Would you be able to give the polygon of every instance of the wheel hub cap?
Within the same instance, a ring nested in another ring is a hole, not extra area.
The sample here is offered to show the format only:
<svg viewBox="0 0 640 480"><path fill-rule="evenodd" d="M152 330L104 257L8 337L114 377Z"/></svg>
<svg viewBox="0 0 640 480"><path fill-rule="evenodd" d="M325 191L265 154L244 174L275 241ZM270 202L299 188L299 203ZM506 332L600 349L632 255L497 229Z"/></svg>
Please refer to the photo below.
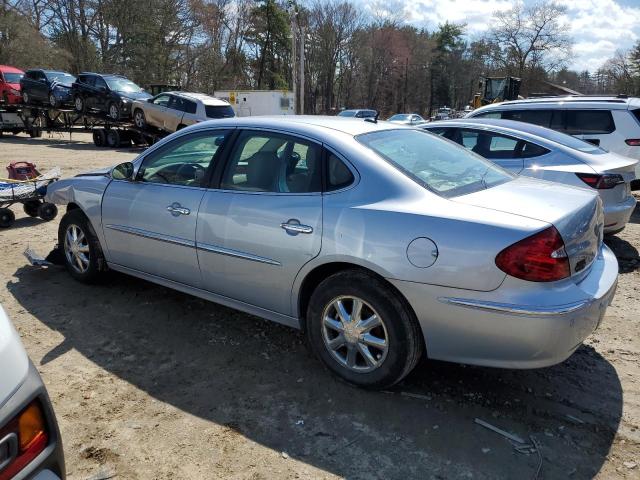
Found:
<svg viewBox="0 0 640 480"><path fill-rule="evenodd" d="M364 373L372 371L379 367L385 360L389 350L387 330L382 319L370 305L359 298L351 296L341 296L331 301L325 308L323 314L322 332L324 343L333 358L344 367L359 373Z"/></svg>
<svg viewBox="0 0 640 480"><path fill-rule="evenodd" d="M65 256L69 265L78 273L83 273L87 271L89 267L89 255L90 253L87 239L80 227L76 225L69 225L65 233L64 242L64 248Z"/></svg>

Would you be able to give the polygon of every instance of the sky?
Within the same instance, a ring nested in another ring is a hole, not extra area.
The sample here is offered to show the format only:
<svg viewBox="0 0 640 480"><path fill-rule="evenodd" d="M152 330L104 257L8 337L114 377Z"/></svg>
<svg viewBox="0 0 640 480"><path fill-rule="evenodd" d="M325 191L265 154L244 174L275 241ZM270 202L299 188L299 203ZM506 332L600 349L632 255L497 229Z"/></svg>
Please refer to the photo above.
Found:
<svg viewBox="0 0 640 480"><path fill-rule="evenodd" d="M564 23L568 26L568 33L574 40L572 60L568 67L579 71L587 69L593 72L615 54L616 50L629 50L640 38L640 0L561 0L557 2L567 7ZM483 34L489 28L492 13L499 10L509 10L513 4L514 0L386 0L386 6L393 5L403 10L403 19L413 25L431 30L446 21L467 24L467 34L472 39ZM379 0L359 0L368 9L374 8ZM535 0L524 0L525 4L533 4Z"/></svg>

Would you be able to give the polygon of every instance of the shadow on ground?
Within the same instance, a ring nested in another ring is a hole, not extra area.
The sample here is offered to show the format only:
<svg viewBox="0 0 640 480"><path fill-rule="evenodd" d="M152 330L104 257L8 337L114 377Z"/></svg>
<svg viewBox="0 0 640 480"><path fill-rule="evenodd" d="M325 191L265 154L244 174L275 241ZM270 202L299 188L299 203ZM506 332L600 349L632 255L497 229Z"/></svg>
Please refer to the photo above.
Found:
<svg viewBox="0 0 640 480"><path fill-rule="evenodd" d="M114 274L101 286L87 286L74 282L63 269L20 268L6 287L22 307L47 326L60 332L66 340L35 362L49 363L70 349L76 349L100 367L182 411L228 427L256 442L332 473L349 478L485 478L533 478L538 462L537 456L516 453L507 439L474 423L476 417L527 439L532 434L542 448L544 478L592 478L600 469L611 446L621 418L623 401L620 382L612 365L590 347L582 346L567 362L551 368L529 371L499 370L425 361L401 384L388 393L361 391L337 381L307 352L299 332L127 276Z"/></svg>

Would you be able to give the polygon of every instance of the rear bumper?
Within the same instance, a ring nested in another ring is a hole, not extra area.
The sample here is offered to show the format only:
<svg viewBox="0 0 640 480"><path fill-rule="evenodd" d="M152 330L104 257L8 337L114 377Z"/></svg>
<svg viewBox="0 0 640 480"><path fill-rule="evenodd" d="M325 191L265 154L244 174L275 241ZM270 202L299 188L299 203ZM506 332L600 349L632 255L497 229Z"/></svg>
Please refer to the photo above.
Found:
<svg viewBox="0 0 640 480"><path fill-rule="evenodd" d="M40 402L45 414L50 437L49 444L39 455L14 476L12 480L64 480L66 476L63 449L60 434L53 409L45 387L35 366L30 361L29 371L25 380L18 389L0 409L0 427L15 417L30 403L37 398Z"/></svg>
<svg viewBox="0 0 640 480"><path fill-rule="evenodd" d="M390 280L406 297L416 312L423 332L428 356L435 359L503 368L537 368L557 364L569 357L598 326L615 293L617 282L618 265L614 254L604 245L588 275L577 284L571 278L551 284L528 282L508 277L499 288L491 292L475 292L394 280Z"/></svg>
<svg viewBox="0 0 640 480"><path fill-rule="evenodd" d="M634 196L631 195L626 198L624 202L610 205L604 205L604 233L614 233L622 230L629 221L630 218L636 205L636 200Z"/></svg>

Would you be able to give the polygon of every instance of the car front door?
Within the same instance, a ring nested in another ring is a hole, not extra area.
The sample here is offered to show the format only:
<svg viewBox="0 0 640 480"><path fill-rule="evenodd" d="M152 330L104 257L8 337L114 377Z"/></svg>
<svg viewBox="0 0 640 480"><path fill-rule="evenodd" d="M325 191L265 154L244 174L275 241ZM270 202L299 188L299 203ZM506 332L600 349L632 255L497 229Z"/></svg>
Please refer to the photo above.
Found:
<svg viewBox="0 0 640 480"><path fill-rule="evenodd" d="M320 253L322 230L322 196L321 192L322 150L320 145L307 139L272 131L244 131L239 134L219 182L204 195L198 217L196 240L204 288L214 293L287 316L296 316L291 310L291 292L295 277L303 266Z"/></svg>
<svg viewBox="0 0 640 480"><path fill-rule="evenodd" d="M199 205L205 192L203 186L209 170L215 162L216 155L226 136L226 131L204 131L181 136L144 157L133 181L123 180L113 180L105 192L102 204L102 221L110 262L119 266L195 287L201 287L201 278L195 244L196 226Z"/></svg>
<svg viewBox="0 0 640 480"><path fill-rule="evenodd" d="M166 109L165 114L163 117L163 129L169 132L175 132L180 124L182 123L182 118L184 113L185 105L184 99L183 99L172 94Z"/></svg>
<svg viewBox="0 0 640 480"><path fill-rule="evenodd" d="M145 106L145 115L147 123L158 128L164 128L164 118L166 114L169 103L171 99L171 95L164 93L157 96Z"/></svg>

